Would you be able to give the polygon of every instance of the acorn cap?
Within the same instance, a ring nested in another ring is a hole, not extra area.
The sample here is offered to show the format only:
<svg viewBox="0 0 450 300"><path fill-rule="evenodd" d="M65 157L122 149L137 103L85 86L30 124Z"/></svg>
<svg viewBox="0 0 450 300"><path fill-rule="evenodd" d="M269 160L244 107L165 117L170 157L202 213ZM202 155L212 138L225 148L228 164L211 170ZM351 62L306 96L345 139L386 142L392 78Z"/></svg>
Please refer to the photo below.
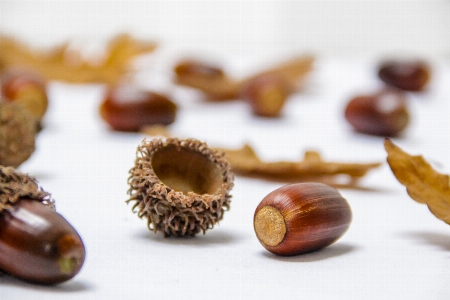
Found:
<svg viewBox="0 0 450 300"><path fill-rule="evenodd" d="M13 207L15 203L22 199L33 200L38 201L50 208L54 210L55 208L54 201L49 193L43 190L38 184L36 179L26 174L22 173L11 167L0 166L0 214L5 210Z"/></svg>
<svg viewBox="0 0 450 300"><path fill-rule="evenodd" d="M229 209L231 195L229 193L233 186L234 177L231 171L231 165L225 160L223 151L210 149L206 144L195 139L182 140L175 138L157 138L149 140L144 140L138 148L134 167L130 171L128 182L130 186L128 193L130 197L127 202L135 201L133 208L140 218L146 217L149 229L155 232L162 231L165 237L172 236L193 236L201 231L205 233L206 229L212 229L223 217L224 211Z"/></svg>
<svg viewBox="0 0 450 300"><path fill-rule="evenodd" d="M8 102L0 102L0 165L7 166L17 167L29 158L35 150L35 138L37 131L37 126L35 118L24 108L19 104Z"/></svg>

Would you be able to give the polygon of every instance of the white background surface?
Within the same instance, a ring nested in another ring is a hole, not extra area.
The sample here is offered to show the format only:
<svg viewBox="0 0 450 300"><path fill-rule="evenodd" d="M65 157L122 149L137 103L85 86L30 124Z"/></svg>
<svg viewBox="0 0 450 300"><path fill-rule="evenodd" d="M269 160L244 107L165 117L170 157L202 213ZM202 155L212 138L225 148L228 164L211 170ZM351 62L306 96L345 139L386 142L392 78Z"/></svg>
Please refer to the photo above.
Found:
<svg viewBox="0 0 450 300"><path fill-rule="evenodd" d="M57 201L57 209L76 227L86 244L87 259L81 272L71 281L54 288L28 284L7 276L0 276L0 299L144 299L386 299L448 299L450 292L450 239L449 226L435 218L426 207L411 200L385 163L361 181L364 190L339 190L353 208L353 221L349 230L338 242L319 252L287 258L274 256L263 249L256 239L252 224L254 210L264 196L282 184L236 176L231 207L218 226L204 235L183 239L166 239L147 230L145 220L139 220L126 203L128 170L133 166L136 148L144 135L110 132L97 114L104 87L100 85L80 86L54 82L49 86L50 104L43 132L38 136L36 153L19 169L36 177ZM377 57L404 46L409 52L419 53L433 64L433 79L427 90L419 94L408 94L412 122L403 136L393 140L411 154L422 154L441 172L450 174L450 73L448 29L448 1L418 1L407 10L415 16L419 10L433 15L430 27L398 44L384 40L381 32L371 27L381 41L375 49L365 33L353 31L359 38L347 48L328 39L318 40L312 34L300 48L301 38L291 49L275 46L272 42L275 37L288 41L286 31L273 31L269 39L264 35L257 41L236 40L236 30L218 38L202 25L205 20L185 28L181 22L163 31L162 17L149 18L150 24L159 23L158 32L169 40L151 59L150 67L136 77L143 85L169 93L180 107L176 122L169 128L178 137L194 137L207 142L210 146L239 147L245 142L251 143L262 158L269 160L298 160L306 149L318 149L326 160L349 162L385 162L383 139L353 133L343 118L344 105L354 93L370 91L382 86L375 74ZM267 65L274 53L315 50L319 53L314 70L302 92L292 96L280 120L264 120L252 117L244 102L205 103L196 92L183 88L173 88L170 83L170 67L176 59L195 47L224 63L231 75L242 76ZM35 39L34 29L45 33L43 45L73 35L84 37L106 36L118 28L105 24L120 14L115 9L105 15L95 8L99 1L85 14L102 16L94 27L90 17L80 18L77 26L69 13L79 16L84 2L77 2L64 11L46 10L35 5L18 10L18 1L0 1L0 27ZM376 22L379 14L391 21L404 18L399 8L395 17L379 13L370 18ZM240 25L248 31L265 27L260 17L253 19L255 27ZM356 19L354 2L338 1L354 9L348 11L351 19ZM187 6L178 3L179 10L171 18L182 17ZM286 13L286 18L300 25L306 21ZM318 22L327 28L318 31L329 38L329 24ZM68 21L60 27L49 26L61 18ZM253 9L271 12L266 6L253 4ZM251 52L265 43L269 51ZM334 5L337 20L345 19L338 11L340 6ZM309 5L304 10L318 10L321 4ZM189 20L199 20L201 15L193 12ZM420 37L425 43L415 42L416 48L410 42ZM143 24L144 16L136 16L138 24ZM24 24L19 16L31 16ZM216 12L221 11L215 5L207 4ZM196 36L191 29L204 29ZM307 31L298 29L303 38ZM326 16L334 13L329 10L323 12Z"/></svg>
<svg viewBox="0 0 450 300"><path fill-rule="evenodd" d="M293 51L312 51L324 55L337 55L349 57L386 54L397 51L450 57L450 0L395 0L391 1L377 0L251 1L216 0L204 1L193 1L77 0L52 1L0 0L0 29L5 33L13 34L37 45L48 46L68 40L96 41L108 39L119 32L132 32L141 37L157 40L166 45L214 54L226 53L240 54L281 53Z"/></svg>
<svg viewBox="0 0 450 300"><path fill-rule="evenodd" d="M111 132L98 116L97 109L103 90L102 86L77 86L55 83L50 86L51 103L44 130L38 138L38 149L31 159L21 166L21 170L37 177L43 187L52 193L57 202L57 208L79 231L87 246L87 259L81 273L71 281L56 287L45 287L28 284L5 276L0 278L0 299L62 299L136 299L150 297L160 299L281 299L285 298L346 299L448 299L449 292L450 236L448 225L436 219L425 206L416 203L408 197L404 189L394 178L386 164L370 173L360 184L368 190L340 190L352 207L354 218L350 229L337 243L319 252L288 258L278 257L266 252L258 242L253 231L252 220L254 211L261 198L282 184L240 177L236 177L231 206L220 225L203 235L190 239L166 239L147 230L145 221L137 218L125 203L128 171L133 165L136 147L145 136ZM251 142L264 159L298 159L306 149L318 149L327 160L361 162L386 161L382 138L354 134L343 119L343 108L348 98L354 91L379 86L371 62L348 60L319 60L306 90L290 99L282 119L269 121L252 117L244 103L204 103L191 91L179 88L171 94L180 106L179 115L170 130L179 137L195 137L213 146L239 147L244 141ZM449 61L435 63L432 85L421 95L409 95L412 122L404 136L394 141L412 154L423 154L442 172L450 172L449 144L450 130L450 91L449 86L450 74ZM254 58L239 62L251 64Z"/></svg>

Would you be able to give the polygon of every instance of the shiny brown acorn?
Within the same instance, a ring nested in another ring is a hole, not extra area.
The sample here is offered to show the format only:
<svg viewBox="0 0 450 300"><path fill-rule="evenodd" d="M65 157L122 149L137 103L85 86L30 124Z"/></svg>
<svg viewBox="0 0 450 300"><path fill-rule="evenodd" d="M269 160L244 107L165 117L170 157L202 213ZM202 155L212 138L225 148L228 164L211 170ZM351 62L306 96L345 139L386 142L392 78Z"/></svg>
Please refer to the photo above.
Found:
<svg viewBox="0 0 450 300"><path fill-rule="evenodd" d="M14 102L20 104L27 109L36 120L41 121L47 111L48 105L48 98L46 88L46 81L40 75L30 71L20 70L9 70L2 75L1 81L1 92L3 100Z"/></svg>
<svg viewBox="0 0 450 300"><path fill-rule="evenodd" d="M257 116L268 117L279 117L290 93L290 89L286 80L281 76L274 74L265 74L256 77L247 82L242 91L242 96L250 105L253 114Z"/></svg>
<svg viewBox="0 0 450 300"><path fill-rule="evenodd" d="M85 256L85 248L80 237L73 227L59 214L54 209L54 201L49 193L43 190L34 178L18 171L12 167L5 167L0 165L0 270L23 280L43 284L56 284L69 280L79 272L84 262Z"/></svg>
<svg viewBox="0 0 450 300"><path fill-rule="evenodd" d="M267 195L256 208L254 216L254 229L258 239L265 249L277 255L290 256L316 251L332 244L344 234L350 226L352 215L350 206L337 190L325 184L313 182L306 182L302 183L290 184L277 189Z"/></svg>
<svg viewBox="0 0 450 300"><path fill-rule="evenodd" d="M384 82L389 85L403 90L412 91L422 91L431 78L430 66L426 62L417 60L408 60L404 61L396 60L389 60L380 64L378 71L378 77Z"/></svg>
<svg viewBox="0 0 450 300"><path fill-rule="evenodd" d="M222 69L214 65L208 64L208 63L195 60L182 60L174 67L174 71L177 76L199 76L205 78L219 78L224 77L225 73Z"/></svg>
<svg viewBox="0 0 450 300"><path fill-rule="evenodd" d="M129 84L124 84L112 87L107 92L106 96L100 106L99 111L102 118L113 130L121 131L136 132L145 126L150 125L169 125L175 121L177 110L177 105L166 96L155 92L145 90Z"/></svg>
<svg viewBox="0 0 450 300"><path fill-rule="evenodd" d="M56 284L69 280L79 272L85 259L85 249L81 238L72 226L59 214L39 202L32 200L21 199L11 209L0 212L0 270L26 281L44 284Z"/></svg>
<svg viewBox="0 0 450 300"><path fill-rule="evenodd" d="M406 129L409 124L410 116L405 95L400 90L385 89L373 94L363 95L359 95L351 99L346 106L344 114L346 119L353 128L358 132L373 135L390 137L398 135Z"/></svg>

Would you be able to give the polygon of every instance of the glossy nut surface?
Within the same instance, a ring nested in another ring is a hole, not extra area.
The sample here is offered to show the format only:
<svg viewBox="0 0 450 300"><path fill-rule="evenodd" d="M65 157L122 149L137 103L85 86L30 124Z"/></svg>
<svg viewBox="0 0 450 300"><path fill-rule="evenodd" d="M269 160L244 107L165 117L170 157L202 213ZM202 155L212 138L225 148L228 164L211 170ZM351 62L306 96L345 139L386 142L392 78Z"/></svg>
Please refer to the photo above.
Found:
<svg viewBox="0 0 450 300"><path fill-rule="evenodd" d="M279 117L289 95L289 87L285 79L274 74L265 74L252 79L247 83L242 92L242 96L250 105L254 115L266 117Z"/></svg>
<svg viewBox="0 0 450 300"><path fill-rule="evenodd" d="M208 64L209 63L193 60L185 60L178 63L174 68L175 74L178 76L198 76L206 78L219 78L225 76L224 71L220 68L216 66Z"/></svg>
<svg viewBox="0 0 450 300"><path fill-rule="evenodd" d="M0 215L0 270L26 281L44 284L56 284L69 280L79 272L85 260L85 249L81 238L72 226L59 214L37 201L22 199L11 209L3 211Z"/></svg>
<svg viewBox="0 0 450 300"><path fill-rule="evenodd" d="M1 84L1 90L2 98L7 101L13 101L24 106L37 120L41 120L45 114L48 107L48 99L46 89L46 84L43 78L42 78L37 74L25 71L13 70L5 73L0 80Z"/></svg>
<svg viewBox="0 0 450 300"><path fill-rule="evenodd" d="M258 239L265 249L275 254L287 256L300 254L318 250L330 245L340 238L349 228L352 217L350 206L337 190L325 184L312 182L307 182L287 185L275 190L267 195L256 208L254 216L254 228Z"/></svg>
<svg viewBox="0 0 450 300"><path fill-rule="evenodd" d="M423 89L429 81L431 76L430 68L427 63L420 61L398 61L391 60L382 63L379 67L378 76L381 80L387 84L392 86L403 90L414 91L419 91Z"/></svg>
<svg viewBox="0 0 450 300"><path fill-rule="evenodd" d="M371 135L384 136L389 137L396 136L406 129L409 124L410 118L409 112L404 94L399 91L393 90L384 90L371 95L360 95L353 98L349 101L345 109L345 118L354 129L358 132Z"/></svg>
<svg viewBox="0 0 450 300"><path fill-rule="evenodd" d="M131 85L121 85L112 88L108 91L106 96L99 109L102 119L108 123L113 130L135 132L140 130L143 126L150 125L168 125L175 121L177 110L177 105L164 95L149 91L143 90Z"/></svg>

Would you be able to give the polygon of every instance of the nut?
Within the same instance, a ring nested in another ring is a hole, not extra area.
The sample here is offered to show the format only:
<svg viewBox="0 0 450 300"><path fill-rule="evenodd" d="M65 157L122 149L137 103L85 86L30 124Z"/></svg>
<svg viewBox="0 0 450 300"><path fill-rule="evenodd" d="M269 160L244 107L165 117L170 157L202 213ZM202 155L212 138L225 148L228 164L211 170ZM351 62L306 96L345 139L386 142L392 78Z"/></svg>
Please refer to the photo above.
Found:
<svg viewBox="0 0 450 300"><path fill-rule="evenodd" d="M13 167L0 167L0 269L9 274L26 281L44 284L54 284L63 282L73 278L80 270L85 260L85 249L81 238L72 226L59 214L54 209L54 202L50 195L39 187L35 179L17 171Z"/></svg>
<svg viewBox="0 0 450 300"><path fill-rule="evenodd" d="M306 182L287 185L277 189L267 195L256 208L254 216L254 228L258 239L265 249L275 254L287 256L300 254L318 250L330 245L340 238L349 228L352 217L350 206L337 190L325 184L312 182Z"/></svg>
<svg viewBox="0 0 450 300"><path fill-rule="evenodd" d="M409 123L410 118L405 96L402 92L390 89L386 89L371 95L360 95L355 97L350 100L345 109L345 118L352 126L356 131L367 134L389 137L396 136L406 129Z"/></svg>
<svg viewBox="0 0 450 300"><path fill-rule="evenodd" d="M428 64L422 61L402 61L391 60L382 63L379 67L378 73L378 77L384 82L389 85L403 90L412 91L420 91L426 86L430 79L431 75L430 68Z"/></svg>
<svg viewBox="0 0 450 300"><path fill-rule="evenodd" d="M254 78L247 82L243 89L242 96L250 105L254 115L266 117L278 117L281 113L283 108L290 93L289 85L283 77L275 74L265 74Z"/></svg>
<svg viewBox="0 0 450 300"><path fill-rule="evenodd" d="M28 72L23 70L11 70L3 75L1 79L1 92L2 96L5 101L11 101L23 105L31 114L35 118L39 121L41 121L47 110L48 106L48 99L46 89L46 83L42 77L35 73Z"/></svg>
<svg viewBox="0 0 450 300"><path fill-rule="evenodd" d="M174 68L176 75L181 77L184 76L200 76L206 78L221 78L225 76L224 71L220 68L216 66L208 64L208 63L195 60L183 60L178 63Z"/></svg>
<svg viewBox="0 0 450 300"><path fill-rule="evenodd" d="M106 96L99 109L101 117L108 123L113 130L135 132L139 131L142 127L150 125L169 125L175 121L177 110L177 105L166 96L155 92L144 90L129 84L122 84L109 89Z"/></svg>

